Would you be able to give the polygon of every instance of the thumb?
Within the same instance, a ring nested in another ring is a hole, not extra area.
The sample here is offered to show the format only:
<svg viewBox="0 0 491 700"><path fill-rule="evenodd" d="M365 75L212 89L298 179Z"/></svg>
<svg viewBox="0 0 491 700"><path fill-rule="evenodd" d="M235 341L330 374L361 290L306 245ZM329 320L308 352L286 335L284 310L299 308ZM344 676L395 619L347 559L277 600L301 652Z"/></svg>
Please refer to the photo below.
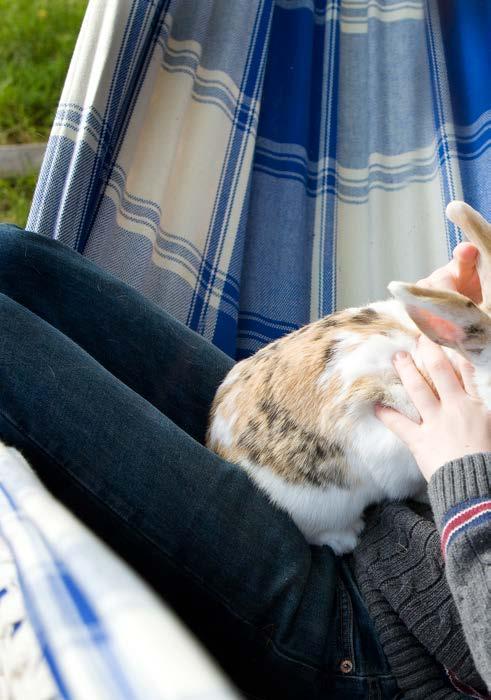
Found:
<svg viewBox="0 0 491 700"><path fill-rule="evenodd" d="M415 286L433 289L446 289L454 291L457 291L457 287L455 278L452 272L451 263L450 264L434 272L431 276L418 281Z"/></svg>
<svg viewBox="0 0 491 700"><path fill-rule="evenodd" d="M415 434L415 430L419 425L404 415L392 408L380 404L376 404L374 409L375 415L381 422L407 445L411 443Z"/></svg>
<svg viewBox="0 0 491 700"><path fill-rule="evenodd" d="M457 261L460 266L465 267L470 267L472 268L476 266L477 260L478 249L475 245L469 242L465 241L460 243L454 248L453 253L453 258Z"/></svg>

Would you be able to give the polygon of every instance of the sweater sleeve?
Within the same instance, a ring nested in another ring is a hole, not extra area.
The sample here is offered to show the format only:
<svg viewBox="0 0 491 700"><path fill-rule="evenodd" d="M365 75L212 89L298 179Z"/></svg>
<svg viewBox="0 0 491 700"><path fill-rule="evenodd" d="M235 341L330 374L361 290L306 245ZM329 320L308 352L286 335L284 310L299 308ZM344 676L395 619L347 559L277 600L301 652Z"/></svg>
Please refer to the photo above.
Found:
<svg viewBox="0 0 491 700"><path fill-rule="evenodd" d="M429 483L428 490L436 524L440 534L446 573L449 586L459 612L466 638L477 669L488 688L491 692L491 453L471 455L446 463L433 475Z"/></svg>

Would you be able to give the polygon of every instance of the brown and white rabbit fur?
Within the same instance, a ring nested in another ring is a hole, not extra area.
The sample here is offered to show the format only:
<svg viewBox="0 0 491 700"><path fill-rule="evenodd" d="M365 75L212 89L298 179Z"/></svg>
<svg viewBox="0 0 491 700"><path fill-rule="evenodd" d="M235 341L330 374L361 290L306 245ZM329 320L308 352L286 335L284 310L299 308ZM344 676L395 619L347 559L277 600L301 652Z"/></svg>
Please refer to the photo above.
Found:
<svg viewBox="0 0 491 700"><path fill-rule="evenodd" d="M400 349L409 352L420 370L428 378L418 353L417 339L422 333L443 346L455 367L455 350L474 364L476 389L491 409L491 226L469 206L459 201L447 206L447 217L461 227L480 252L478 266L483 292L483 303L479 306L458 293L424 288L394 281L388 287L395 299L372 303L362 308L349 308L318 320L261 349L253 356L237 363L219 387L212 406L206 444L225 459L241 465L277 506L287 510L310 544L329 545L337 555L353 550L363 527L362 513L366 505L384 500L414 497L424 490L424 481L408 448L374 416L374 404L378 403L395 408L416 421L419 417L391 363L394 353Z"/></svg>

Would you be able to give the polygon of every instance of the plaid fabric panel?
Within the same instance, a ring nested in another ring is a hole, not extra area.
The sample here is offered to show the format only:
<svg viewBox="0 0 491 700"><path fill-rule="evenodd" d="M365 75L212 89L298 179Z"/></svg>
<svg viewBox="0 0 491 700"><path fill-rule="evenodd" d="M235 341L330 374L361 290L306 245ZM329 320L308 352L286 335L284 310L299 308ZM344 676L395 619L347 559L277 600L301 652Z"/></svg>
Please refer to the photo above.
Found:
<svg viewBox="0 0 491 700"><path fill-rule="evenodd" d="M332 310L384 297L390 279L416 280L446 262L462 234L443 217L449 200L463 198L490 218L489 136L491 105L489 33L491 29L491 10L483 0L240 0L171 0L149 3L144 0L91 0L60 104L28 224L33 229L66 242L137 289L234 357L246 357L268 342Z"/></svg>

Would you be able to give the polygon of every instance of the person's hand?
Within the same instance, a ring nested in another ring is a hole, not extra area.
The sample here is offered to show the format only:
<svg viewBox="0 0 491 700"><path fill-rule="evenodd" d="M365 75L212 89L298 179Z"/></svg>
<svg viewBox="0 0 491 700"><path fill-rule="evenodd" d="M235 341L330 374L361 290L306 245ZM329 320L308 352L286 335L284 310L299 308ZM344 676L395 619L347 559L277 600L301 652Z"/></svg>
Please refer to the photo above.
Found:
<svg viewBox="0 0 491 700"><path fill-rule="evenodd" d="M429 288L434 288L447 289L459 292L473 301L477 304L481 303L482 299L481 286L476 267L478 253L478 249L474 244L467 242L462 242L456 246L453 252L453 259L446 265L436 270L428 277L417 282L417 286Z"/></svg>
<svg viewBox="0 0 491 700"><path fill-rule="evenodd" d="M413 455L424 477L428 481L437 469L447 462L471 454L491 451L491 414L476 393L473 383L473 366L462 358L459 367L462 377L461 384L449 360L441 348L422 335L417 344L426 370L437 391L438 397L416 367L409 353L395 354L394 366L409 396L422 418L419 424L391 408L378 405L374 408L376 416L405 443Z"/></svg>

